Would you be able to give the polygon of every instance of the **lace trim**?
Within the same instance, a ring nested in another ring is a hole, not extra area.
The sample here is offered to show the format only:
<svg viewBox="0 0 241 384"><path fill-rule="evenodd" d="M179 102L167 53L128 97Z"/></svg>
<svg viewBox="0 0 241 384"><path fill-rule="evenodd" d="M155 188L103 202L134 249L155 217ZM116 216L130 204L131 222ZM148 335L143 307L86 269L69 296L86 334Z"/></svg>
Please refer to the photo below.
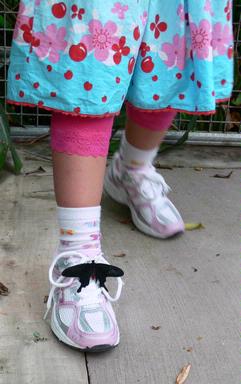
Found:
<svg viewBox="0 0 241 384"><path fill-rule="evenodd" d="M67 129L64 130L60 129L55 129L51 131L51 147L54 151L64 153L71 155L88 156L99 157L97 156L106 157L108 153L110 136L108 132L99 130L98 132L91 132L89 128L81 127L81 129L67 132Z"/></svg>

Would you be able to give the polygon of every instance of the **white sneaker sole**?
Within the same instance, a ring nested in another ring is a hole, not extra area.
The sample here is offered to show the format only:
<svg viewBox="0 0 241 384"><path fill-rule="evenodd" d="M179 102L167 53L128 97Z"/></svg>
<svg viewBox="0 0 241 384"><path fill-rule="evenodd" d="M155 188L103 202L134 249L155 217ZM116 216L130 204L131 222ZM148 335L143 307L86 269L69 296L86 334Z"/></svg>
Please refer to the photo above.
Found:
<svg viewBox="0 0 241 384"><path fill-rule="evenodd" d="M51 321L51 329L54 334L58 339L58 340L71 347L74 348L78 349L84 352L98 352L105 351L111 349L115 347L119 344L120 340L120 336L118 331L118 337L117 341L114 345L104 344L99 344L95 346L88 348L85 347L81 348L81 346L75 343L70 339L69 339L59 326L58 326L55 314L55 303L52 310Z"/></svg>
<svg viewBox="0 0 241 384"><path fill-rule="evenodd" d="M105 176L104 187L105 192L115 201L121 204L128 206L131 212L131 214L133 222L138 229L142 232L152 237L164 239L169 238L178 234L179 233L183 233L184 231L184 224L181 222L176 226L174 232L167 235L161 234L153 230L151 227L140 220L136 212L134 207L129 199L127 194L123 187L119 186L120 187L117 187L111 182L107 172L107 175Z"/></svg>

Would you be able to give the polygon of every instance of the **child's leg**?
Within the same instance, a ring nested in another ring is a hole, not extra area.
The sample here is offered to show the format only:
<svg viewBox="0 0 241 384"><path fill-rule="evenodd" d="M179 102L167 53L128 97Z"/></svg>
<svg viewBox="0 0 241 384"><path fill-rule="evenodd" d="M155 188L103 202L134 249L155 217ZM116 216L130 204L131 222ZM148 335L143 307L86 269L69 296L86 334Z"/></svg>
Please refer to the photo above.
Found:
<svg viewBox="0 0 241 384"><path fill-rule="evenodd" d="M108 264L102 255L100 241L100 220L101 210L100 205L105 169L113 118L86 118L66 116L55 112L52 118L51 131L51 144L53 152L55 190L56 194L58 218L60 230L60 239L58 248L50 270L50 280L54 286L59 287L59 283L65 284L63 288L51 293L48 305L54 300L51 323L52 329L59 339L67 344L84 350L88 348L100 350L115 346L119 341L119 330L112 307L100 285L93 276L98 276L98 263ZM64 279L63 276L76 277L72 279ZM52 280L52 271L55 275ZM89 263L94 260L95 264Z"/></svg>
<svg viewBox="0 0 241 384"><path fill-rule="evenodd" d="M142 112L128 104L127 107L127 119L126 130L122 140L120 149L114 158L105 180L105 189L114 199L129 206L131 210L133 221L140 230L147 234L161 238L166 238L171 236L184 230L184 223L178 211L166 196L170 189L161 175L157 173L155 169L152 165L154 159L157 154L159 146L166 132L172 123L175 113L171 112L158 112L152 113L146 112Z"/></svg>

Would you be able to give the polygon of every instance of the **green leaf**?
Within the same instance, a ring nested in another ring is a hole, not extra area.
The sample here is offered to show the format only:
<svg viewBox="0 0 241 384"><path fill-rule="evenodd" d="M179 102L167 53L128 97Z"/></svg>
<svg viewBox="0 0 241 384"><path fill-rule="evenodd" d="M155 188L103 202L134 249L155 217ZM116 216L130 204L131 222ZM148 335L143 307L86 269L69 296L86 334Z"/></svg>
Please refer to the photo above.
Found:
<svg viewBox="0 0 241 384"><path fill-rule="evenodd" d="M194 115L189 122L186 130L182 137L177 140L176 143L172 144L163 143L161 144L159 152L163 153L164 152L168 150L170 150L183 145L188 139L190 131L194 131L195 129L195 128L197 117L198 116Z"/></svg>
<svg viewBox="0 0 241 384"><path fill-rule="evenodd" d="M6 161L7 154L8 150L10 150L12 157L14 165L14 170L16 174L20 173L22 167L22 163L16 151L13 143L12 142L10 134L10 129L6 114L5 113L2 105L0 103L0 168L1 170Z"/></svg>

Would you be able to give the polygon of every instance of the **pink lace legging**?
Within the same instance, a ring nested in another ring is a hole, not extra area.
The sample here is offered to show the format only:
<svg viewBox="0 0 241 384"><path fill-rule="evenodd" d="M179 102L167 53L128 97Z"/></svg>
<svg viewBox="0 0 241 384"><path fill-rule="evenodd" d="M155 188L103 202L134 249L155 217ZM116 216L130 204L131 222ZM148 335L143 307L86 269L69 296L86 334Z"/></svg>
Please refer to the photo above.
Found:
<svg viewBox="0 0 241 384"><path fill-rule="evenodd" d="M53 113L51 123L51 144L52 150L73 155L98 157L99 156L105 157L108 154L109 144L114 117L97 118L72 116L59 113ZM128 104L127 105L127 115L132 121L141 126L152 131L160 131L167 130L170 126L175 116L175 112L154 112L156 113L142 112Z"/></svg>

